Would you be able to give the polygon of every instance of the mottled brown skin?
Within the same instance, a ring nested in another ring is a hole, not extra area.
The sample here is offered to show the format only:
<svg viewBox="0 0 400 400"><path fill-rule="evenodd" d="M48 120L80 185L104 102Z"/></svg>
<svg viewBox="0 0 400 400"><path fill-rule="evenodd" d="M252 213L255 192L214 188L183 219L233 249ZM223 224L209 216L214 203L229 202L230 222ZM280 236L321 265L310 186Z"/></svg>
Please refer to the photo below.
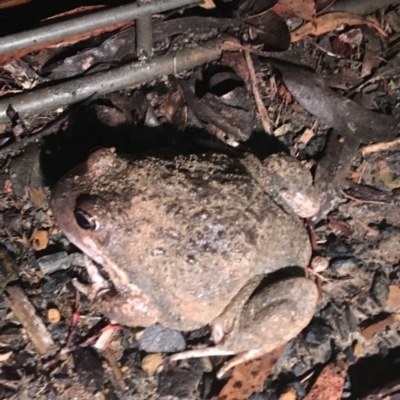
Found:
<svg viewBox="0 0 400 400"><path fill-rule="evenodd" d="M85 253L103 266L110 276L114 288L100 298L101 311L114 321L128 326L147 326L156 322L170 328L186 331L196 329L212 322L230 307L238 314L233 300L251 279L290 266L306 267L310 259L311 251L308 237L300 219L292 217L267 196L263 187L252 176L251 165L259 161L244 162L221 155L185 156L165 153L161 157L148 155L140 158L124 158L116 156L112 150L99 150L91 155L87 163L78 167L60 181L53 191L51 205L56 221L66 236ZM299 277L299 290L293 283L285 296L308 302L303 308L288 301L288 313L302 320L295 328L297 334L309 321L315 308L316 292L313 282ZM78 209L95 218L98 230L83 229L78 225L74 213ZM263 301L257 297L246 306L251 319L239 321L245 327L258 318L248 310ZM264 330L256 324L248 330ZM252 342L250 348L257 345Z"/></svg>

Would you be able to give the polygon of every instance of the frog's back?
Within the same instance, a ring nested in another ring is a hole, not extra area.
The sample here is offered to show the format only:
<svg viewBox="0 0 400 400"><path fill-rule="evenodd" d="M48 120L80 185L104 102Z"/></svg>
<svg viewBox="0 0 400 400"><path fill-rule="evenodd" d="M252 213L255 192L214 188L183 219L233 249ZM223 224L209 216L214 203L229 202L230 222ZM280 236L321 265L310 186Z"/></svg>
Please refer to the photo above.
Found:
<svg viewBox="0 0 400 400"><path fill-rule="evenodd" d="M126 271L132 281L155 300L165 310L163 324L167 326L191 330L208 323L223 310L248 279L257 274L264 274L289 266L305 267L310 257L310 248L306 233L299 220L293 219L275 204L251 178L239 161L220 155L193 156L188 157L180 156L164 159L149 157L131 161L124 174L125 189L121 196L126 217L119 228L124 234L114 238L111 233L109 251L113 260L124 250L125 255L118 266Z"/></svg>

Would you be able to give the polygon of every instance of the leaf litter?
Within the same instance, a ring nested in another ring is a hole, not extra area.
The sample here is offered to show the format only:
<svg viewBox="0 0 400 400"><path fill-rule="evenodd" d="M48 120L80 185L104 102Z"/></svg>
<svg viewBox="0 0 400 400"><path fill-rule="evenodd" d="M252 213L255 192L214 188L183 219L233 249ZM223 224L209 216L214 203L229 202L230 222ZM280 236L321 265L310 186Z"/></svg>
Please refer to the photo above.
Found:
<svg viewBox="0 0 400 400"><path fill-rule="evenodd" d="M397 172L390 170L384 159L387 151L396 151L397 139L392 140L397 132L397 123L393 116L388 117L362 107L354 94L365 95L364 87L396 77L396 56L382 51L382 55L370 50L369 54L365 51L363 60L359 53L376 32L383 38L388 35L378 24L361 16L343 12L320 14L321 9L332 5L332 0L317 4L308 0L281 0L272 9L275 14L269 8L274 2L259 2L254 9L264 13L262 17L252 14L239 18L231 13L222 19L213 17L221 11L219 2L209 2L198 16L183 15L175 20L158 16L153 20L155 37L160 42L155 51L163 52L176 45L178 39L196 41L208 31L233 35L245 40L241 47L246 51L245 58L243 54L226 51L223 57L229 67L242 77L245 86L256 95L259 107L264 102L263 116L260 126L264 124L265 130L272 130L267 121L279 121L274 129L277 137L309 165L319 167L324 164L318 159L322 154L323 145L321 138L326 136L326 126L335 128L331 141L324 147L330 152L332 143L340 144L347 143L344 147L348 162L343 164L346 176L353 162L357 162L358 146L365 142L379 142L374 147L366 146L361 154L378 169L377 176L389 192L374 193L375 197L391 195L390 206L396 206L396 191L398 187ZM2 93L11 93L12 89L25 90L31 86L69 78L82 74L96 72L103 68L112 68L114 64L123 63L136 54L129 46L134 47L134 29L128 25L120 26L111 26L106 30L93 32L57 43L58 49L53 44L39 48L33 47L24 52L4 56L3 63L24 56L24 64L10 63L1 71L4 75ZM173 91L177 81L171 79L166 86L157 92L147 88L148 101L143 101L144 111L134 107L112 106L116 113L109 112L107 118L103 115L102 124L120 128L122 124L145 120L150 114L155 121L164 113L167 120L183 129L193 121L193 105L204 103L213 110L224 110L220 114L226 118L226 123L221 123L217 129L211 129L212 122L199 119L195 122L210 134L222 137L229 135L229 123L239 116L249 116L249 110L239 112L222 104L222 97L228 95L234 98L233 91L228 91L220 98L207 92L199 99L194 99L191 106L180 90ZM349 255L380 264L369 252L363 259L362 250L346 253L346 246L357 246L359 221L365 228L375 232L373 246L379 247L381 238L387 234L381 220L374 223L365 223L348 215L333 214L317 228L315 252L329 265L321 271L323 277L332 273L330 266L334 259L336 270L343 265L350 269L351 263L340 264L342 257L348 261ZM268 376L276 378L271 372L282 353L283 347L261 358L235 367L232 375L219 394L221 400L245 399L258 391L265 397L265 381ZM52 251L49 245L58 242L58 229L49 226L47 213L34 213L30 206L17 204L19 195L5 191L6 202L22 212L10 213L5 219L7 228L17 225L21 219L31 230L23 237L31 237L30 244L35 251ZM379 297L381 304L385 304L384 284L371 286L371 294L366 301L361 292L354 292L356 285L346 287L347 295L352 297L358 333L366 340L365 346L372 345L386 330L396 326L397 318L392 313L378 321L371 319L368 326L360 324L362 312L369 317L379 309L378 305L371 306L373 311L358 310L358 300L363 298L365 304ZM346 367L339 367L324 360L325 366L319 374L315 372L317 368L314 363L305 373L314 372L313 384L305 380L305 399L339 399L345 387ZM155 378L162 361L161 353L139 358L136 352L136 364L123 357L121 348L117 360L123 365L123 373L128 374L136 368L148 369L148 379ZM309 60L312 70L289 63L294 61L289 46L288 30L281 16L286 12L290 16L300 17L306 20L301 27L291 33L292 49L300 49L303 55L312 54ZM360 77L362 84L351 93L347 91L346 85L328 86L326 76L347 68ZM334 310L341 305L327 303L325 298L332 284L339 286L344 284L330 276L324 284L322 298L329 315L320 312L319 316L326 325L338 326ZM45 308L38 320L62 327L63 321L71 317L64 314L70 301L61 291L60 297L65 300L65 308L53 306L47 308L53 314L47 322ZM34 290L45 283L34 271L33 266L23 268L21 273L30 296L34 297ZM395 314L398 309L398 283L395 279L388 288L387 311ZM383 206L382 202L367 201L369 195L366 190L359 190L357 199L348 192L353 206ZM318 342L312 330L317 324L314 320L310 328L292 344L294 349L302 349L309 339ZM367 283L372 281L371 272L385 275L385 279L393 279L394 273L388 273L382 268L366 264L361 269L368 277ZM27 140L25 128L21 128L26 122L28 126L33 121L23 120L14 125L14 143ZM45 191L39 189L39 194L30 194L30 201L46 210ZM279 398L296 398L298 394L292 383L283 381L286 385ZM374 184L358 165L356 170L361 187ZM282 81L268 68L265 56L274 57L271 64L282 73ZM14 362L14 352L5 350L0 358L2 363ZM271 21L281 28L278 35L262 26L265 21ZM20 320L27 329L31 329L29 317L17 312ZM9 244L13 235L18 235L18 228L10 235L0 226L0 231ZM239 148L250 138L246 131L243 136L235 139ZM265 87L279 89L280 96L268 96ZM119 368L114 356L107 359L115 373ZM99 110L108 111L107 105L90 104L100 116ZM295 109L299 116L291 122L287 114L290 109ZM357 271L344 276L352 282L358 279ZM300 126L298 121L311 114L312 118ZM343 351L342 343L335 335L335 344ZM334 61L326 62L332 53L339 56ZM56 129L61 132L69 127L58 125ZM17 241L27 246L29 242L21 240L22 235ZM346 311L340 313L340 320L345 319ZM35 223L26 224L28 218L35 219ZM360 26L354 31L345 27ZM119 41L122 37L129 38L125 43ZM206 86L207 73L201 82ZM288 56L284 63L276 60ZM173 377L175 371L164 371ZM325 236L325 229L330 230L330 236ZM314 127L315 118L318 118L318 127ZM357 357L363 354L362 349L357 351ZM7 87L10 82L15 85L13 89ZM110 96L101 100L114 101ZM114 376L121 381L120 372ZM87 62L93 56L93 65ZM53 276L45 278L52 283ZM295 376L296 385L301 377ZM308 36L320 37L319 41ZM275 43L274 49L267 47ZM46 62L39 62L41 56ZM335 92L332 87L341 88ZM22 260L28 257L20 254ZM52 333L55 327L48 327ZM371 27L374 34L367 31ZM250 81L249 69L253 77ZM307 44L313 43L310 50ZM205 143L202 137L198 142ZM77 144L72 153L79 148ZM283 39L278 42L279 34ZM205 18L203 12L209 12ZM72 294L66 288L65 293ZM277 48L283 53L276 53ZM87 345L94 340L87 340ZM190 373L197 371L194 367ZM344 33L338 34L338 29ZM21 183L26 185L21 177ZM24 201L29 201L26 195ZM115 338L114 344L119 341ZM301 40L308 37L307 41Z"/></svg>

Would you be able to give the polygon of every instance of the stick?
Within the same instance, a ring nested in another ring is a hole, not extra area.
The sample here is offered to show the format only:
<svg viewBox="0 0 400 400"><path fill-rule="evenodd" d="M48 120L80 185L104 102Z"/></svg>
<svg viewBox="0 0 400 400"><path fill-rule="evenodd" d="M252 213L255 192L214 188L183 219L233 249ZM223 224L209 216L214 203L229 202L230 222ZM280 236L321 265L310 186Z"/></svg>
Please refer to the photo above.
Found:
<svg viewBox="0 0 400 400"><path fill-rule="evenodd" d="M263 102L260 94L258 89L258 85L253 63L251 58L250 51L245 51L245 56L247 65L249 70L249 74L253 92L253 94L261 120L264 129L267 134L272 134L273 128L273 124L268 115L268 113Z"/></svg>
<svg viewBox="0 0 400 400"><path fill-rule="evenodd" d="M19 286L10 286L5 289L4 296L7 305L13 312L19 320L25 329L36 350L41 356L52 350L56 350L56 346L50 334L46 328L43 322L36 313L36 311L25 294Z"/></svg>

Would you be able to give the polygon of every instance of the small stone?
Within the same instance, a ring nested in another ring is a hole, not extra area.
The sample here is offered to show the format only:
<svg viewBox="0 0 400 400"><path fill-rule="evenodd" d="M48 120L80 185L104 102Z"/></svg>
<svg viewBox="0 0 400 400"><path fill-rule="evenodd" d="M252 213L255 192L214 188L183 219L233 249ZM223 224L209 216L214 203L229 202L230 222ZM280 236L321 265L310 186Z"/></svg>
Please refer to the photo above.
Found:
<svg viewBox="0 0 400 400"><path fill-rule="evenodd" d="M44 275L50 274L60 270L65 270L69 268L71 264L70 258L66 252L59 252L55 253L41 257L37 261L41 270Z"/></svg>
<svg viewBox="0 0 400 400"><path fill-rule="evenodd" d="M169 329L157 324L153 324L145 330L138 340L140 348L145 351L151 353L165 352L170 353L174 352L183 351L186 347L186 343L184 338L181 332L175 330Z"/></svg>
<svg viewBox="0 0 400 400"><path fill-rule="evenodd" d="M167 399L172 398L185 400L190 399L195 399L200 398L199 387L200 382L204 373L201 361L197 359L188 360L188 367L184 369L176 368L175 369L162 371L159 376L158 394L160 399Z"/></svg>
<svg viewBox="0 0 400 400"><path fill-rule="evenodd" d="M61 316L59 310L55 308L51 308L47 310L47 318L49 323L51 324L55 324L59 322L61 318Z"/></svg>
<svg viewBox="0 0 400 400"><path fill-rule="evenodd" d="M71 265L82 267L86 267L85 257L84 254L80 253L76 252L78 253L73 253L69 255L69 260Z"/></svg>
<svg viewBox="0 0 400 400"><path fill-rule="evenodd" d="M74 362L75 369L79 380L82 385L84 385L87 391L93 393L101 391L103 386L104 372L101 360L97 353L90 347L86 347L80 348L79 347L72 353Z"/></svg>
<svg viewBox="0 0 400 400"><path fill-rule="evenodd" d="M331 265L331 269L339 276L342 277L350 275L358 268L357 261L356 259L352 258L346 258L342 259L337 259L333 261Z"/></svg>
<svg viewBox="0 0 400 400"><path fill-rule="evenodd" d="M320 273L326 270L329 265L329 262L327 258L319 256L315 257L314 257L311 262L311 268L314 272L319 273Z"/></svg>

